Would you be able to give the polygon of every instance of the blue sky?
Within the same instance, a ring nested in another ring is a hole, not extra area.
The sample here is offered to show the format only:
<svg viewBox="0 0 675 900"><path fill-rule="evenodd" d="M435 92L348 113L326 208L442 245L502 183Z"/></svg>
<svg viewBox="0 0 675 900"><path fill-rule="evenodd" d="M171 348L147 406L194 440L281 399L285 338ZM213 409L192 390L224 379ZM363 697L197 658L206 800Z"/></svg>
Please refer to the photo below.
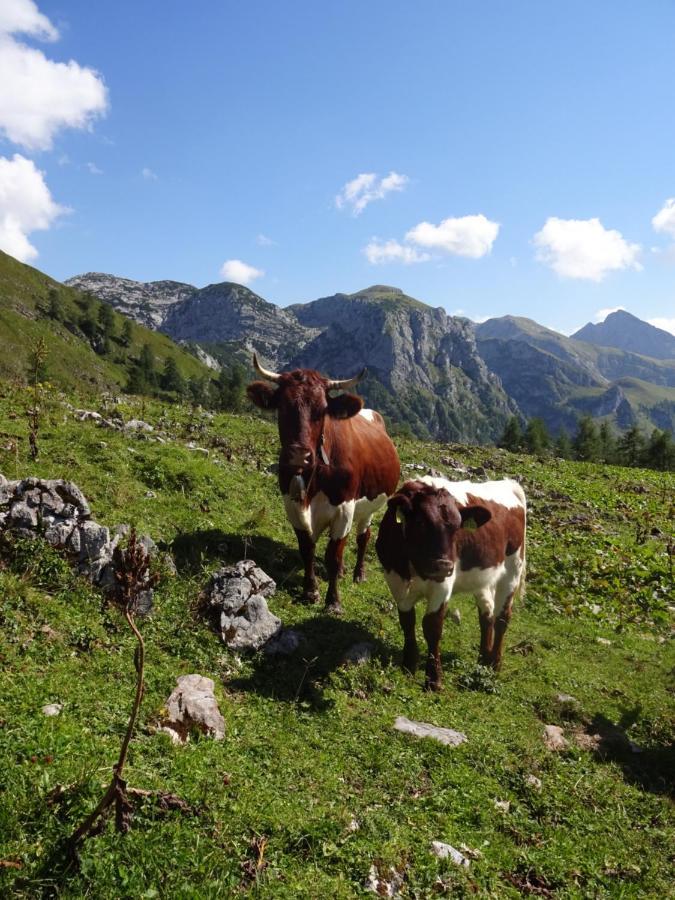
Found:
<svg viewBox="0 0 675 900"><path fill-rule="evenodd" d="M0 0L0 80L16 66L18 90L0 89L0 245L59 279L87 271L103 271L141 280L173 279L201 285L237 276L266 298L283 305L380 283L393 284L426 302L475 319L512 313L570 333L604 309L621 307L675 329L675 204L667 205L675 195L675 5L669 0L594 2L356 2L110 2ZM50 66L74 60L75 70Z"/></svg>

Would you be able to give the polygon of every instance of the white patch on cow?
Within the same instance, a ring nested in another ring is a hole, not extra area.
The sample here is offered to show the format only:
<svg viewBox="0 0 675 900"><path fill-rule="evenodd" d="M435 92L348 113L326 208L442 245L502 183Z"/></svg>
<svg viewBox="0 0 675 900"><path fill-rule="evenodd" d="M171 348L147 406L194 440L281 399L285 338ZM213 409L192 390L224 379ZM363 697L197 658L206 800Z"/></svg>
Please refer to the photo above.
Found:
<svg viewBox="0 0 675 900"><path fill-rule="evenodd" d="M355 500L349 500L342 503L335 507L330 507L334 512L330 521L330 529L329 533L332 540L339 540L346 537L351 529L354 517L354 513L356 502ZM313 535L315 542L326 526L325 526Z"/></svg>
<svg viewBox="0 0 675 900"><path fill-rule="evenodd" d="M387 493L382 493L372 500L370 500L366 497L361 498L356 501L354 512L354 522L356 526L356 532L357 536L363 533L370 527L374 513L381 509L386 504L387 498Z"/></svg>
<svg viewBox="0 0 675 900"><path fill-rule="evenodd" d="M444 604L448 602L453 592L454 574L440 582L424 579L416 574L409 580L403 578L394 571L385 571L384 576L400 611L405 612L411 610L420 599L426 599L426 614L435 612Z"/></svg>
<svg viewBox="0 0 675 900"><path fill-rule="evenodd" d="M364 418L368 421L373 422L375 421L375 414L372 409L362 408L358 414Z"/></svg>
<svg viewBox="0 0 675 900"><path fill-rule="evenodd" d="M496 502L507 508L526 507L525 495L519 483L511 479L484 482L460 481L451 481L447 479L429 476L423 476L415 480L420 481L437 489L445 488L455 501L463 505L467 505L469 494L487 501Z"/></svg>

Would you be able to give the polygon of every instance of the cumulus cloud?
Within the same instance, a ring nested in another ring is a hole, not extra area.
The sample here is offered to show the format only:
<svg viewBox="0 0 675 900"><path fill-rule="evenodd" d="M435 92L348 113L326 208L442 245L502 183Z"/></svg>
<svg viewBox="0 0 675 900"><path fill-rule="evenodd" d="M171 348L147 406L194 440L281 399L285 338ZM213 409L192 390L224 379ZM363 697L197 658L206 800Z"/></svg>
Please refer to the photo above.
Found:
<svg viewBox="0 0 675 900"><path fill-rule="evenodd" d="M647 320L649 324L661 329L669 332L675 336L675 318L661 317L655 317Z"/></svg>
<svg viewBox="0 0 675 900"><path fill-rule="evenodd" d="M410 180L407 176L392 171L386 176L381 178L375 173L363 173L358 175L352 180L346 183L335 198L335 204L338 209L351 208L352 215L359 216L370 202L382 199L389 193L402 191Z"/></svg>
<svg viewBox="0 0 675 900"><path fill-rule="evenodd" d="M593 322L595 323L604 322L608 315L621 310L625 311L625 307L621 306L609 308L603 308L597 311L596 312L593 317Z"/></svg>
<svg viewBox="0 0 675 900"><path fill-rule="evenodd" d="M52 24L47 17L40 13L33 0L4 0L0 6L0 34L14 34L18 33L30 35L41 39L53 41L58 39L59 35L57 30Z"/></svg>
<svg viewBox="0 0 675 900"><path fill-rule="evenodd" d="M104 114L107 108L107 92L101 76L93 69L81 66L73 60L65 63L51 61L39 50L29 47L11 35L21 33L48 40L57 40L58 32L31 0L2 0L0 7L0 134L15 143L30 149L50 149L55 135L61 128L88 128L97 116Z"/></svg>
<svg viewBox="0 0 675 900"><path fill-rule="evenodd" d="M142 177L146 180L154 181L158 180L158 176L151 168L147 167L143 167L141 171Z"/></svg>
<svg viewBox="0 0 675 900"><path fill-rule="evenodd" d="M259 233L256 238L256 242L259 246L264 247L276 246L277 242L272 239L263 233Z"/></svg>
<svg viewBox="0 0 675 900"><path fill-rule="evenodd" d="M258 278L264 276L264 271L256 268L238 259L231 259L224 262L220 270L220 274L228 281L230 281L245 285L249 284Z"/></svg>
<svg viewBox="0 0 675 900"><path fill-rule="evenodd" d="M54 220L68 210L54 201L44 179L43 173L37 169L34 163L19 154L15 154L12 159L0 157L0 248L23 262L35 259L38 253L27 237L34 231L48 229Z"/></svg>
<svg viewBox="0 0 675 900"><path fill-rule="evenodd" d="M423 247L440 250L449 254L475 258L479 258L489 253L498 234L500 225L481 214L441 220L439 226L423 221L406 233L406 240Z"/></svg>
<svg viewBox="0 0 675 900"><path fill-rule="evenodd" d="M603 280L609 272L628 268L641 269L638 257L641 249L639 245L627 242L618 230L605 229L598 218L586 220L564 219L549 217L543 227L532 239L537 250L536 258L551 268L563 278L583 279L599 282Z"/></svg>
<svg viewBox="0 0 675 900"><path fill-rule="evenodd" d="M652 219L652 225L655 231L667 234L671 237L675 238L675 197L667 199L663 207Z"/></svg>
<svg viewBox="0 0 675 900"><path fill-rule="evenodd" d="M394 262L409 264L427 261L431 258L429 254L412 247L404 245L393 239L386 241L382 241L373 238L363 249L363 253L371 264L384 264Z"/></svg>

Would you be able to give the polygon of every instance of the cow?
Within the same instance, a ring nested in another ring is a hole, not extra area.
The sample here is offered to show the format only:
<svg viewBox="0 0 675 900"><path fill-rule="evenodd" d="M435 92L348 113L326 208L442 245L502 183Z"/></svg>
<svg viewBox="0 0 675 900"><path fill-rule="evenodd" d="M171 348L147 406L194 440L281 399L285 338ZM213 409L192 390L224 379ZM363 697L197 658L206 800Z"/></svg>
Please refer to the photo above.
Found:
<svg viewBox="0 0 675 900"><path fill-rule="evenodd" d="M526 497L518 482L509 479L476 483L426 476L405 483L390 499L378 533L376 548L390 590L398 606L400 624L404 635L403 668L413 674L417 668L418 652L415 634L415 603L422 598L427 602L422 624L427 646L425 689L441 690L442 678L440 643L448 601L453 593L471 593L477 602L481 634L479 656L480 663L498 670L501 664L504 638L511 616L514 597L525 589Z"/></svg>
<svg viewBox="0 0 675 900"><path fill-rule="evenodd" d="M400 465L397 452L387 433L380 413L363 408L363 399L351 393L332 394L350 389L364 376L365 368L355 377L342 380L330 379L311 369L299 369L279 374L262 368L254 352L253 367L266 381L255 381L247 386L248 398L264 410L276 410L281 447L279 461L278 479L287 517L295 531L304 568L303 600L314 603L320 599L314 567L316 541L326 529L329 533L325 561L328 577L327 610L338 615L342 612L337 578L343 574L343 552L352 524L356 529L357 559L353 575L355 583L365 580L364 561L373 514L385 505L388 496L394 492L400 476Z"/></svg>

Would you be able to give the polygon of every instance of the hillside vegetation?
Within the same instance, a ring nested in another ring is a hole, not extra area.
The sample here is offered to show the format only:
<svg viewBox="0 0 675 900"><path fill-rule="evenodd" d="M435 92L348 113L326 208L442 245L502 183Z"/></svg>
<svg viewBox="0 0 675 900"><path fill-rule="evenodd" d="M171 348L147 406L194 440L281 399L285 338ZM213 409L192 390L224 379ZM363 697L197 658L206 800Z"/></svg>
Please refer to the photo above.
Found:
<svg viewBox="0 0 675 900"><path fill-rule="evenodd" d="M299 560L270 466L277 456L276 426L251 414L210 416L198 410L146 401L142 414L157 430L148 436L131 435L74 420L61 396L43 414L38 462L28 458L21 394L6 381L0 388L0 472L10 479L33 475L75 480L102 524L134 523L174 557L177 573L164 572L151 618L144 623L147 689L125 776L134 787L169 791L191 804L192 814L140 806L126 836L109 827L83 844L79 867L63 868L58 847L101 797L118 751L134 691L133 638L120 617L52 551L19 543L4 548L0 568L0 662L2 789L0 802L0 894L16 897L193 897L346 898L365 896L369 873L401 878L401 896L667 897L672 891L673 808L668 797L673 769L673 618L673 475L537 458L457 445L398 440L406 478L432 467L455 478L458 466L472 466L476 477L520 476L530 500L527 596L513 615L502 673L496 678L475 666L479 631L473 601L460 597L461 626L448 617L443 640L444 691L437 696L422 692L422 670L413 679L400 672L401 639L397 616L370 546L367 584L343 583L344 618L328 618L320 607L301 606ZM199 593L212 570L247 555L278 582L270 609L302 635L303 644L291 657L240 656L228 650L197 613ZM178 675L195 672L213 678L227 731L223 742L198 737L182 748L154 730ZM391 728L398 715L463 731L468 741L456 749L400 734ZM461 869L429 852L433 839L465 848L471 867ZM361 640L373 645L372 659L360 666L341 666L346 650ZM568 745L554 753L542 741L545 723L563 726ZM131 398L115 406L125 420L139 416L140 404ZM45 703L63 703L61 715L47 719L40 710Z"/></svg>

